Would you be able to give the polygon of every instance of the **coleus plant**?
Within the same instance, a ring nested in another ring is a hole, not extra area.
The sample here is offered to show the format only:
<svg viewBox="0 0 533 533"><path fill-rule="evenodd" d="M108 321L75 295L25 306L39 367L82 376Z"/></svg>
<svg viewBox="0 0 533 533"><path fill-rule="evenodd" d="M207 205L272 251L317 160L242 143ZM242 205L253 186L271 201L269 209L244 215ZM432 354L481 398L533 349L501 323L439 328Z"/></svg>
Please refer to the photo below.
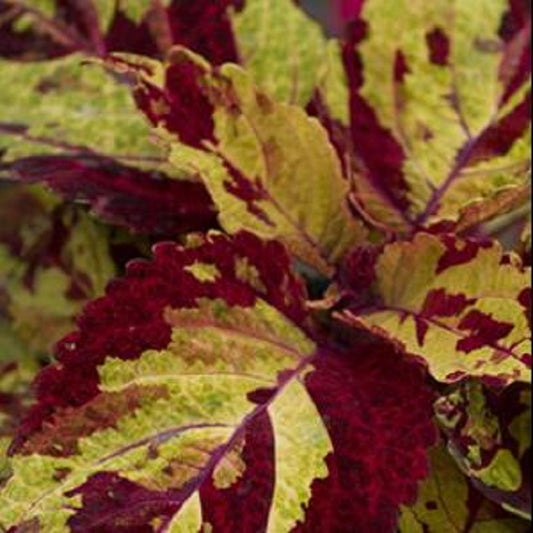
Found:
<svg viewBox="0 0 533 533"><path fill-rule="evenodd" d="M4 0L0 2L0 69L3 78L0 124L1 211L6 224L0 229L1 322L0 435L6 454L1 464L0 525L7 531L329 532L333 533L529 531L530 514L531 313L529 191L530 24L525 1L477 0L468 3L370 0L337 3L345 26L340 38L328 38L317 22L289 0L247 0L243 2Z"/></svg>

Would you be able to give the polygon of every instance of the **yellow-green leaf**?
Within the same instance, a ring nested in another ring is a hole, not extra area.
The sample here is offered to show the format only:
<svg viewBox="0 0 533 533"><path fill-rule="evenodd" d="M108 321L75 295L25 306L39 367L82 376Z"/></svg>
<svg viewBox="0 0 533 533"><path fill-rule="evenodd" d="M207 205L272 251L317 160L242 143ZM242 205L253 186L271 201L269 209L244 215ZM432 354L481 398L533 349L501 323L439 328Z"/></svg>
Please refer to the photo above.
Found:
<svg viewBox="0 0 533 533"><path fill-rule="evenodd" d="M233 26L241 58L246 68L252 75L255 82L278 101L305 106L323 74L323 66L328 57L327 41L319 24L310 18L303 10L290 0L247 0L243 9L233 15Z"/></svg>
<svg viewBox="0 0 533 533"><path fill-rule="evenodd" d="M349 90L347 77L342 59L342 46L340 42L332 39L327 43L327 52L324 75L320 81L318 88L323 96L331 116L339 121L344 125L348 125L350 120L349 99Z"/></svg>
<svg viewBox="0 0 533 533"><path fill-rule="evenodd" d="M0 89L0 149L5 151L3 158L4 162L35 155L66 153L73 154L97 154L114 158L125 163L146 168L159 168L164 166L160 149L149 140L150 127L136 111L129 89L98 66L85 64L82 56L76 54L60 59L27 64L0 60L0 76L10 82L3 83Z"/></svg>

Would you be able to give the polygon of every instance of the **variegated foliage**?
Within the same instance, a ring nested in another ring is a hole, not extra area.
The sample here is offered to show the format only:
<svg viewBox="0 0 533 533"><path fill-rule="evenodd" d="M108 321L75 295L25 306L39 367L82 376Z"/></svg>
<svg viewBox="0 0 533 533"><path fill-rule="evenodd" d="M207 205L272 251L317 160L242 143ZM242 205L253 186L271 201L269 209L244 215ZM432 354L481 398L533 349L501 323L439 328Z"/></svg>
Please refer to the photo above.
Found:
<svg viewBox="0 0 533 533"><path fill-rule="evenodd" d="M332 38L293 0L155 1L0 0L0 279L0 448L0 529L10 531L268 533L520 533L529 530L531 320L529 171L530 25L523 0L433 1L336 0L338 38Z"/></svg>
<svg viewBox="0 0 533 533"><path fill-rule="evenodd" d="M59 363L47 368L37 380L38 399L12 448L11 475L3 490L0 522L6 527L36 527L45 531L85 531L152 524L155 530L193 532L208 528L217 531L310 531L319 525L323 531L343 531L343 518L332 511L342 502L351 526L363 531L388 530L394 523L397 504L411 501L417 480L425 474L424 450L435 438L430 415L432 395L423 382L422 372L385 342L367 341L343 348L323 344L306 317L303 287L290 271L289 259L279 243L259 240L250 234L238 234L233 240L217 234L183 249L171 243L156 246L154 262L131 263L126 278L111 285L106 296L87 307L79 322L80 330L62 341L56 354ZM397 411L407 385L417 383L406 410ZM397 416L403 417L399 426L384 421ZM401 432L404 424L412 428L408 438ZM368 473L380 471L378 484ZM343 487L347 482L355 487L348 494Z"/></svg>

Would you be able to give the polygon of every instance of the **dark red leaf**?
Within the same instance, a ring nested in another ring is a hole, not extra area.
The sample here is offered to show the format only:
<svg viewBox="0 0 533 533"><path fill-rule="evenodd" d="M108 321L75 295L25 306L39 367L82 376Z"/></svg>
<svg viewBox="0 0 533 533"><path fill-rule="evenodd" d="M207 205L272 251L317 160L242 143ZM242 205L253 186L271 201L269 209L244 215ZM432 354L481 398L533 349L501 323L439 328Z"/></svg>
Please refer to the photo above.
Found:
<svg viewBox="0 0 533 533"><path fill-rule="evenodd" d="M173 0L167 9L161 5L148 8L145 16L138 24L130 19L118 8L105 35L99 25L97 8L93 2L82 0L56 0L57 9L50 20L40 14L29 29L22 31L15 30L17 21L29 10L23 6L13 6L4 1L0 0L0 56L35 60L55 57L78 51L101 56L113 51L121 51L147 55L161 58L172 44L181 44L202 55L215 64L231 61L238 62L236 46L227 11L229 5L239 6L240 0L226 0L214 2L207 0L192 2L181 0Z"/></svg>
<svg viewBox="0 0 533 533"><path fill-rule="evenodd" d="M174 0L168 9L169 23L175 43L183 45L202 55L213 64L220 64L226 62L238 62L238 58L235 41L227 13L227 8L231 5L238 6L242 0L222 0L214 2L210 0L197 0L193 2L189 0Z"/></svg>
<svg viewBox="0 0 533 533"><path fill-rule="evenodd" d="M157 57L160 53L156 43L151 34L149 27L145 19L139 25L124 15L122 11L117 11L114 17L111 25L105 37L106 47L108 51L117 52L128 52L153 57Z"/></svg>
<svg viewBox="0 0 533 533"><path fill-rule="evenodd" d="M255 418L247 428L245 439L246 443L243 452L243 458L247 467L242 477L230 488L221 490L215 488L211 479L202 488L201 495L205 520L211 524L215 532L247 533L253 531L261 531L268 519L270 504L274 489L275 477L275 453L272 429L269 417L263 413Z"/></svg>
<svg viewBox="0 0 533 533"><path fill-rule="evenodd" d="M97 157L80 157L45 156L21 159L11 165L11 169L20 180L28 183L43 182L66 200L80 200L88 202L95 213L104 220L116 225L126 227L135 232L144 233L172 238L183 232L196 231L204 231L217 226L215 208L207 191L201 183L182 180L173 180L163 176L118 164L113 161Z"/></svg>

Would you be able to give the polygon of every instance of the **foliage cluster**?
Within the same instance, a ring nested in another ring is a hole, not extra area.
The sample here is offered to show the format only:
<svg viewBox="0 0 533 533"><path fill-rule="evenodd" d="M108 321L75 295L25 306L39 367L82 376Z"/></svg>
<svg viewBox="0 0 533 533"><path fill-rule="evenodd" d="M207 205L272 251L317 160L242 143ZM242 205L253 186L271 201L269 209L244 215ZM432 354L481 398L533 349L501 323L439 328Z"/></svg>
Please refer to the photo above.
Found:
<svg viewBox="0 0 533 533"><path fill-rule="evenodd" d="M358 533L524 533L530 529L531 396L530 169L530 27L528 3L522 0L362 0L338 3L344 23L342 34L334 39L293 0L0 0L0 446L0 529L13 532Z"/></svg>

